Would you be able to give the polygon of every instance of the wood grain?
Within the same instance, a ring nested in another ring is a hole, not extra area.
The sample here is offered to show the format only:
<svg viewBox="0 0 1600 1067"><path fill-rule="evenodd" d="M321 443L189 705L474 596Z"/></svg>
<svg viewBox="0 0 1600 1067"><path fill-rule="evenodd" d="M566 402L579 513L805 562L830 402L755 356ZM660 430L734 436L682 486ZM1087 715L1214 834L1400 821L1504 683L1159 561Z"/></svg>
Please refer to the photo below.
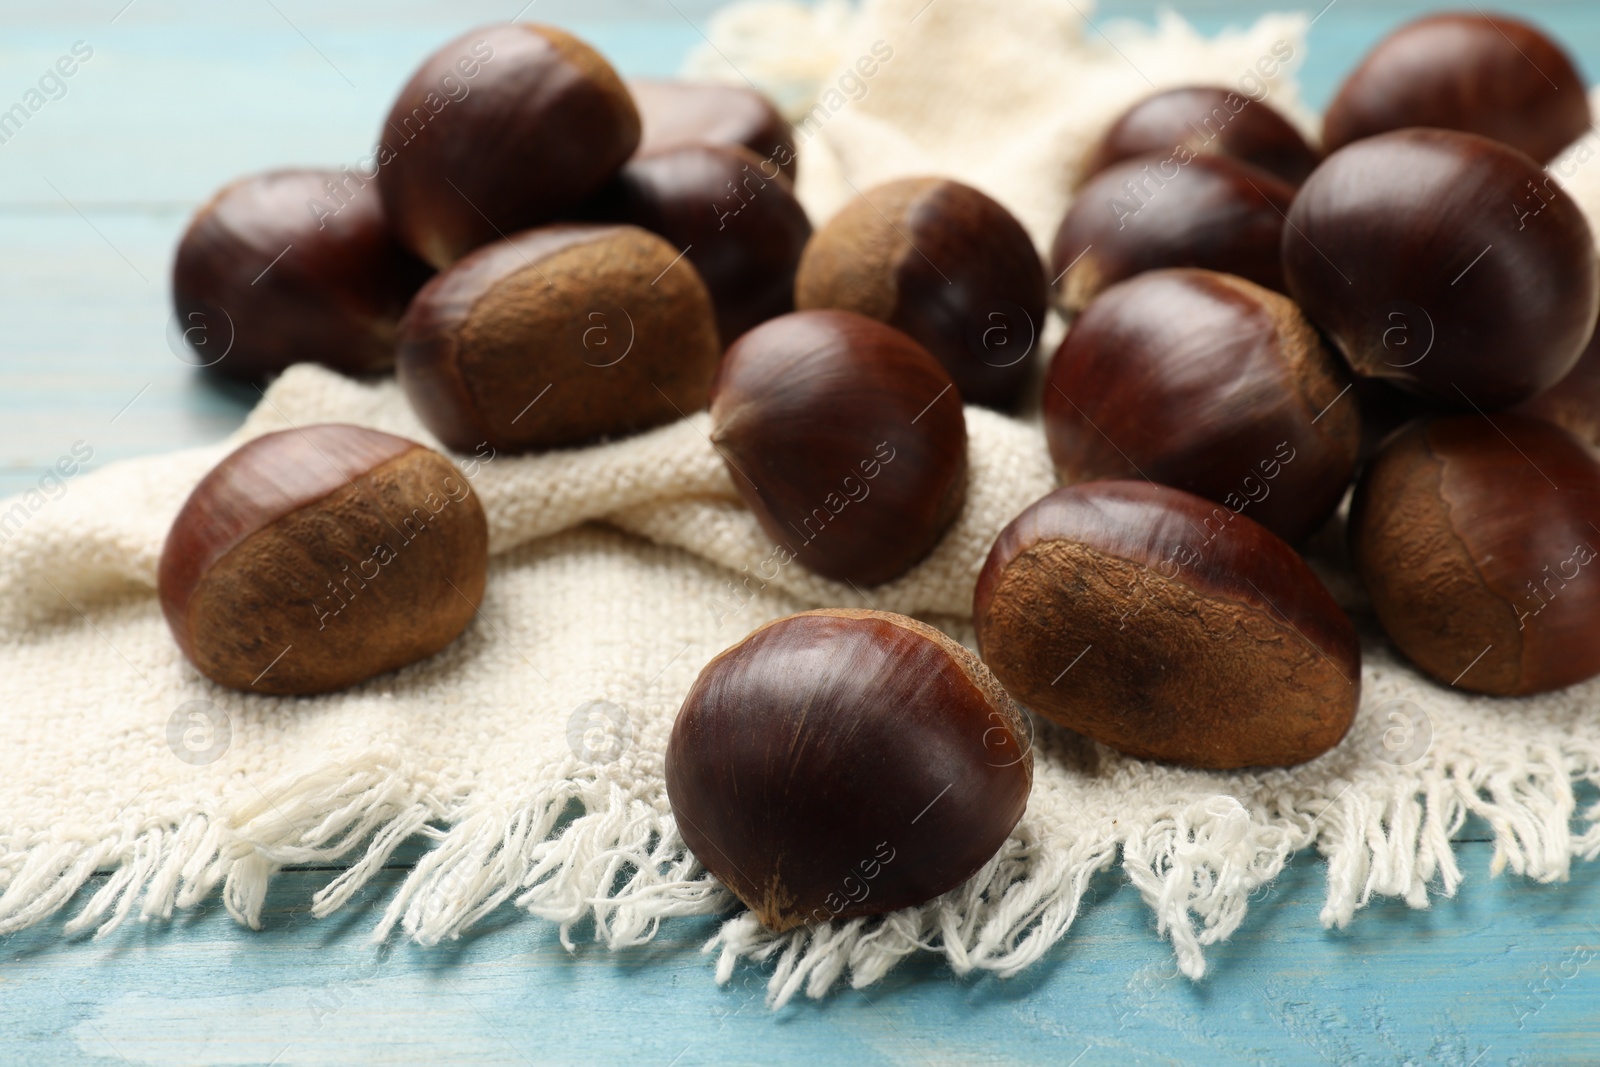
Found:
<svg viewBox="0 0 1600 1067"><path fill-rule="evenodd" d="M763 1006L765 971L744 967L720 990L698 948L714 929L711 920L669 922L654 945L615 955L583 940L569 957L548 925L502 909L464 941L432 950L366 945L383 900L405 872L391 869L348 913L313 923L307 902L335 872L285 871L270 894L263 933L238 928L217 902L165 925L132 925L103 941L62 940L59 920L0 941L0 1063L63 1064L661 1064L1078 1064L1586 1064L1600 1048L1600 864L1578 865L1569 883L1540 887L1508 875L1490 880L1486 827L1461 835L1462 896L1420 913L1384 900L1358 914L1351 931L1325 934L1316 921L1326 878L1320 858L1305 855L1255 901L1242 931L1208 952L1213 971L1200 985L1180 978L1145 906L1117 874L1100 877L1072 934L1031 971L1010 982L959 980L938 960L913 960L864 993L845 989L820 1006L799 1002L774 1017ZM221 439L258 397L249 387L219 391L173 357L164 336L171 251L192 210L235 175L275 166L348 164L368 151L390 97L425 53L471 26L513 15L520 1L203 4L196 0L126 0L66 0L0 9L0 102L13 103L75 40L89 41L97 53L0 154L0 494L26 490L80 439L95 450L89 465ZM572 28L631 76L671 74L699 37L713 0L542 0L528 14ZM1338 0L1316 21L1301 78L1309 104L1325 104L1345 71L1389 27L1444 4L1420 0ZM1585 0L1536 0L1515 11L1557 31L1592 77L1600 76L1600 7ZM1179 0L1178 7L1205 34L1244 24L1277 7L1321 11L1325 1ZM1096 25L1127 16L1153 23L1158 0L1101 0Z"/></svg>
<svg viewBox="0 0 1600 1067"><path fill-rule="evenodd" d="M0 940L0 1062L46 1067L89 1064L274 1064L279 1067L418 1063L510 1067L579 1064L946 1067L1259 1064L1591 1065L1600 1040L1600 940L1592 903L1600 898L1600 863L1582 866L1564 887L1486 878L1492 847L1474 841L1460 850L1468 881L1459 898L1416 913L1397 901L1374 904L1347 933L1323 933L1316 920L1324 876L1321 860L1303 856L1254 900L1250 916L1233 939L1210 950L1212 974L1199 985L1177 975L1169 948L1154 937L1147 909L1115 873L1097 878L1071 936L1037 966L1014 980L957 979L940 960L912 959L865 992L844 989L822 1004L800 1000L774 1015L764 1005L765 971L743 966L724 989L712 982L712 960L697 951L714 930L713 919L669 920L651 946L613 954L575 931L576 952L563 951L552 928L503 907L463 941L428 950L402 943L375 949L365 939L403 870L389 869L340 916L317 922L307 915L310 898L336 871L286 871L269 894L261 933L239 928L217 902L167 928L133 924L106 939L61 945L52 926Z"/></svg>

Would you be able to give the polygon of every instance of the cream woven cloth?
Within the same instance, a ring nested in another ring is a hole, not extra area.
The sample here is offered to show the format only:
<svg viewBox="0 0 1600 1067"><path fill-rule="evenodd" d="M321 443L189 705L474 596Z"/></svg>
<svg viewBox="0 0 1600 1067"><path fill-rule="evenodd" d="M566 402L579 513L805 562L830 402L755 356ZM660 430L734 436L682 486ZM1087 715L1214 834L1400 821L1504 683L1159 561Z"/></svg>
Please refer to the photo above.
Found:
<svg viewBox="0 0 1600 1067"><path fill-rule="evenodd" d="M1470 811L1484 816L1497 834L1494 866L1547 882L1600 851L1599 811L1575 812L1574 783L1600 781L1600 686L1514 702L1472 698L1427 683L1368 640L1363 711L1341 747L1307 767L1246 774L1201 773L1130 761L1051 726L1037 727L1035 793L1012 839L970 883L926 906L887 917L768 936L684 852L664 796L661 757L674 713L702 664L763 621L810 606L870 606L922 615L965 639L972 584L995 533L1055 483L1040 433L1028 422L969 408L971 494L959 522L929 560L895 584L859 592L786 567L766 584L754 577L773 550L735 495L700 415L627 441L540 457L460 457L489 513L494 558L481 615L444 654L346 693L296 701L243 695L210 685L179 657L153 596L157 560L168 524L196 480L244 438L324 420L354 421L428 441L392 382L362 385L305 365L286 373L227 444L124 463L0 505L0 516L25 510L0 553L0 753L0 935L70 908L66 931L109 930L128 917L163 918L220 890L232 914L256 925L271 876L281 865L342 858L352 865L315 897L316 915L337 910L405 839L424 834L432 845L389 902L377 935L400 931L426 944L454 936L507 902L617 948L650 939L663 916L726 913L712 944L723 979L741 957L769 961L772 1001L823 993L842 977L864 986L916 950L941 951L957 971L1018 972L1068 932L1091 876L1118 863L1151 907L1185 974L1203 974L1203 948L1235 930L1251 897L1297 850L1315 846L1328 860L1327 924L1342 925L1374 894L1399 896L1418 908L1463 882L1448 839ZM950 173L984 188L1014 208L1042 244L1065 204L1065 176L1105 122L1154 83L1240 82L1281 43L1300 54L1303 21L1274 16L1241 33L1206 41L1172 18L1153 32L1112 31L1114 46L1082 21L1088 0L871 0L864 11L755 2L716 20L701 67L730 78L729 63L794 106L825 101L804 147L802 193L819 220L859 188L905 172ZM1555 168L1593 206L1600 184L1583 150ZM1305 121L1281 71L1263 84L1271 101ZM843 75L879 41L893 52L869 77ZM91 895L78 893L95 870L112 872Z"/></svg>

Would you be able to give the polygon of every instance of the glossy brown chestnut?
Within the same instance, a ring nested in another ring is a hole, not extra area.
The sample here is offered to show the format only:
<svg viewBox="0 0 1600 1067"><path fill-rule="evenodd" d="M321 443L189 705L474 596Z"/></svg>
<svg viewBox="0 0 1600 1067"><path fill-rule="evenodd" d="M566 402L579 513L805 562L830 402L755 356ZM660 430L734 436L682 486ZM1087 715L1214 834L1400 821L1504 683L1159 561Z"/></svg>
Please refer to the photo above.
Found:
<svg viewBox="0 0 1600 1067"><path fill-rule="evenodd" d="M553 27L521 23L485 25L450 42L430 56L402 89L381 132L379 186L387 212L401 241L440 270L478 246L568 214L603 186L635 151L640 138L640 119L625 85L600 55L575 37Z"/></svg>
<svg viewBox="0 0 1600 1067"><path fill-rule="evenodd" d="M639 155L703 144L745 148L779 169L792 181L795 176L797 155L792 126L765 95L747 87L719 83L650 79L630 79L627 83L643 124Z"/></svg>
<svg viewBox="0 0 1600 1067"><path fill-rule="evenodd" d="M679 832L695 856L772 930L891 911L925 902L965 882L1001 848L1026 806L1032 780L1031 738L1018 708L975 655L944 634L914 619L884 612L829 608L772 621L712 661L701 673L675 721L665 758L666 787Z"/></svg>
<svg viewBox="0 0 1600 1067"><path fill-rule="evenodd" d="M1361 440L1361 423L1348 370L1289 299L1234 276L1183 268L1145 273L1105 290L1079 317L1051 363L1043 399L1046 437L1063 482L1142 476L1208 498L1257 521L1288 541L1297 543L1330 517L1353 477Z"/></svg>
<svg viewBox="0 0 1600 1067"><path fill-rule="evenodd" d="M635 157L586 211L589 217L639 226L661 236L685 253L705 282L715 304L720 337L724 347L756 324L793 310L795 272L812 229L808 218L777 166L740 147L693 145Z"/></svg>
<svg viewBox="0 0 1600 1067"><path fill-rule="evenodd" d="M1513 409L1518 413L1531 415L1559 425L1590 445L1600 447L1600 331L1597 331L1571 371L1553 386Z"/></svg>
<svg viewBox="0 0 1600 1067"><path fill-rule="evenodd" d="M1105 288L1142 272L1169 267L1196 267L1237 275L1277 291L1284 291L1280 249L1284 216L1296 194L1294 187L1261 170L1221 155L1156 154L1117 162L1096 175L1078 191L1053 241L1051 273L1057 280L1053 299L1066 312L1074 315Z"/></svg>
<svg viewBox="0 0 1600 1067"><path fill-rule="evenodd" d="M1047 306L1047 284L1037 252L1023 227L1003 206L974 188L947 179L911 177L867 190L826 223L806 247L796 282L796 306L800 309L838 308L867 315L907 333L943 363L966 402L1004 409L1013 406L1030 377Z"/></svg>
<svg viewBox="0 0 1600 1067"><path fill-rule="evenodd" d="M1006 689L1026 707L1131 756L1207 768L1294 764L1312 759L1339 743L1353 719L1360 693L1360 648L1354 627L1308 566L1288 545L1249 518L1187 493L1145 482L1108 481L1063 488L1036 502L1001 532L979 577L973 606L981 655Z"/></svg>
<svg viewBox="0 0 1600 1067"><path fill-rule="evenodd" d="M1555 384L1573 367L1594 329L1600 305L1600 273L1590 228L1574 202L1527 156L1493 140L1449 130L1412 129L1365 138L1335 153L1308 179L1292 206L1283 236L1284 265L1290 293L1314 322L1327 331L1355 370L1458 408L1498 409L1518 403Z"/></svg>
<svg viewBox="0 0 1600 1067"><path fill-rule="evenodd" d="M1356 375L1351 395L1357 402L1362 421L1362 439L1360 463L1364 463L1375 455L1395 432L1416 419L1454 413L1455 408L1417 395L1388 384L1385 380Z"/></svg>
<svg viewBox="0 0 1600 1067"><path fill-rule="evenodd" d="M472 618L485 588L488 524L467 478L445 457L412 441L348 424L319 424L257 437L230 454L198 484L173 523L160 558L158 584L162 609L179 648L201 673L225 687L269 695L313 694L344 688L435 654L453 641Z"/></svg>
<svg viewBox="0 0 1600 1067"><path fill-rule="evenodd" d="M315 361L351 375L381 371L393 366L397 323L409 300L432 272L398 243L387 225L379 197L372 183L346 170L281 170L241 179L224 188L197 212L178 245L173 271L174 329L187 345L194 363L217 373L252 381L264 379L299 361Z"/></svg>
<svg viewBox="0 0 1600 1067"><path fill-rule="evenodd" d="M704 407L720 351L710 298L693 265L679 261L679 252L661 238L635 227L570 224L529 230L479 250L435 278L417 295L401 324L397 368L401 385L422 422L448 447L468 452L485 442L498 450L518 451L562 447L645 430Z"/></svg>
<svg viewBox="0 0 1600 1067"><path fill-rule="evenodd" d="M1353 502L1349 531L1351 554L1386 633L1409 659L1441 683L1494 695L1526 695L1564 687L1600 673L1600 562L1600 464L1583 444L1561 428L1534 418L1503 413L1490 416L1462 415L1416 423L1392 441L1365 469Z"/></svg>
<svg viewBox="0 0 1600 1067"><path fill-rule="evenodd" d="M741 337L724 356L711 392L712 439L728 465L735 486L764 529L782 551L816 573L835 580L873 586L896 578L923 559L958 515L965 500L967 458L964 413L950 377L933 357L907 335L862 315L832 310L798 312L767 322Z"/></svg>
<svg viewBox="0 0 1600 1067"><path fill-rule="evenodd" d="M1435 127L1474 133L1511 145L1544 164L1586 132L1592 119L1583 81L1568 55L1555 41L1524 21L1480 12L1438 13L1407 24L1380 42L1344 83L1324 116L1323 145L1329 153L1362 138L1407 127Z"/></svg>
<svg viewBox="0 0 1600 1067"><path fill-rule="evenodd" d="M1154 153L1176 160L1185 154L1219 154L1253 165L1295 186L1302 182L1316 166L1320 156L1282 115L1265 103L1224 87L1196 86L1159 91L1135 104L1112 124L1083 165L1079 184L1117 162Z"/></svg>

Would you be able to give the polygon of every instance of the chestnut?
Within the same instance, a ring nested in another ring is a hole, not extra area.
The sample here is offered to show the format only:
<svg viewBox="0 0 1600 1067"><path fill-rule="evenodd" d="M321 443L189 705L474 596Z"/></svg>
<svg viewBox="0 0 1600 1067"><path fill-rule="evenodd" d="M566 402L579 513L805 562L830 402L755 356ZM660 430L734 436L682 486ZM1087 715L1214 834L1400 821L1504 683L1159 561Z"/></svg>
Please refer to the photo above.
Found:
<svg viewBox="0 0 1600 1067"><path fill-rule="evenodd" d="M1592 446L1600 447L1600 330L1596 331L1572 370L1553 386L1511 410L1556 423Z"/></svg>
<svg viewBox="0 0 1600 1067"><path fill-rule="evenodd" d="M556 27L507 22L472 30L432 53L402 89L386 120L379 157L379 187L388 215L401 241L437 269L445 268L471 250L500 237L565 216L602 187L637 149L641 121L625 85L600 55L583 42Z"/></svg>
<svg viewBox="0 0 1600 1067"><path fill-rule="evenodd" d="M1289 299L1235 276L1181 268L1145 273L1107 289L1083 311L1061 345L1050 367L1042 401L1047 441L1063 482L1143 476L1209 499L1248 516L1292 543L1307 537L1333 514L1353 476L1361 442L1361 423L1348 370Z"/></svg>
<svg viewBox="0 0 1600 1067"><path fill-rule="evenodd" d="M1057 490L1030 506L1000 533L981 572L974 596L974 619L981 656L1008 691L1030 710L1129 755L1207 769L1296 764L1314 758L1337 744L1352 723L1360 693L1360 648L1354 626L1305 562L1286 543L1248 517L1179 490L1144 482L1102 481Z"/></svg>
<svg viewBox="0 0 1600 1067"><path fill-rule="evenodd" d="M674 723L665 755L665 784L679 833L696 858L772 930L888 912L927 901L965 882L1001 848L1026 807L1032 780L1032 750L1021 712L975 655L943 633L909 617L876 611L825 608L772 621L711 661L696 680Z"/></svg>
<svg viewBox="0 0 1600 1067"><path fill-rule="evenodd" d="M1164 153L1132 158L1107 167L1080 187L1053 240L1051 272L1056 277L1054 299L1065 313L1075 314L1106 287L1142 272L1168 267L1196 267L1237 275L1277 291L1285 290L1280 251L1285 214L1295 196L1295 187L1264 171L1225 156L1198 154L1186 148L1176 156Z"/></svg>
<svg viewBox="0 0 1600 1067"><path fill-rule="evenodd" d="M964 412L950 376L930 354L907 335L872 319L843 310L800 311L769 321L741 337L725 354L711 389L711 436L744 502L785 555L825 578L875 586L900 576L925 557L962 510L966 491L967 443Z"/></svg>
<svg viewBox="0 0 1600 1067"><path fill-rule="evenodd" d="M631 79L626 83L641 119L642 131L638 153L643 155L695 145L710 145L745 148L779 168L791 181L795 178L797 151L792 127L766 96L749 87L719 83L657 79Z"/></svg>
<svg viewBox="0 0 1600 1067"><path fill-rule="evenodd" d="M1081 170L1079 184L1113 164L1136 157L1159 153L1173 158L1183 153L1221 155L1251 164L1294 186L1304 181L1321 158L1293 125L1274 109L1235 90L1213 86L1189 86L1157 92L1136 103L1115 120L1091 152Z"/></svg>
<svg viewBox="0 0 1600 1067"><path fill-rule="evenodd" d="M1313 321L1326 331L1358 374L1379 378L1456 408L1498 409L1516 404L1555 384L1573 367L1593 332L1600 305L1600 277L1591 230L1574 201L1531 159L1515 149L1470 133L1413 128L1363 139L1331 155L1300 188L1283 235L1284 270L1291 294Z"/></svg>
<svg viewBox="0 0 1600 1067"><path fill-rule="evenodd" d="M1507 413L1459 415L1417 422L1391 441L1363 472L1352 505L1348 534L1352 556L1385 633L1412 662L1441 683L1492 695L1528 695L1561 688L1600 674L1600 563L1600 461L1569 432L1538 419Z"/></svg>
<svg viewBox="0 0 1600 1067"><path fill-rule="evenodd" d="M352 425L322 424L268 434L241 445L203 478L179 510L158 562L158 591L165 618L181 651L201 673L222 686L274 695L314 694L344 688L430 656L451 643L472 619L485 589L488 538L485 514L467 479L447 458L413 441Z"/></svg>
<svg viewBox="0 0 1600 1067"><path fill-rule="evenodd" d="M526 231L478 250L431 280L415 298L401 323L397 365L399 380L418 417L445 445L468 452L483 443L507 452L555 448L648 429L704 407L720 351L710 298L694 267L664 240L637 227L567 224Z"/></svg>
<svg viewBox="0 0 1600 1067"><path fill-rule="evenodd" d="M1359 462L1363 464L1375 455L1393 434L1416 419L1452 413L1454 408L1416 395L1389 384L1384 379L1363 377L1356 375L1351 395L1357 402L1362 422L1362 442Z"/></svg>
<svg viewBox="0 0 1600 1067"><path fill-rule="evenodd" d="M1436 127L1475 133L1510 145L1545 164L1587 131L1592 120L1583 81L1564 49L1538 29L1518 19L1479 11L1432 14L1403 26L1379 43L1342 85L1325 114L1322 141L1329 153L1362 138L1407 127Z"/></svg>
<svg viewBox="0 0 1600 1067"><path fill-rule="evenodd" d="M809 219L775 164L742 148L692 145L635 157L585 213L592 218L635 225L658 234L682 250L701 275L712 297L723 347L759 323L793 310L794 279L801 255L812 231Z"/></svg>
<svg viewBox="0 0 1600 1067"><path fill-rule="evenodd" d="M393 366L396 329L408 301L432 272L392 237L376 190L347 170L279 170L241 179L224 188L198 210L178 244L172 278L176 330L190 343L197 364L219 374L260 381L299 361L315 361L350 375L382 371Z"/></svg>
<svg viewBox="0 0 1600 1067"><path fill-rule="evenodd" d="M908 178L869 189L826 223L806 246L796 281L795 300L798 309L836 308L868 315L907 333L943 363L966 402L1002 409L1012 407L1031 378L1039 335L1044 328L1048 297L1042 263L1024 228L1002 205L972 187L943 178Z"/></svg>

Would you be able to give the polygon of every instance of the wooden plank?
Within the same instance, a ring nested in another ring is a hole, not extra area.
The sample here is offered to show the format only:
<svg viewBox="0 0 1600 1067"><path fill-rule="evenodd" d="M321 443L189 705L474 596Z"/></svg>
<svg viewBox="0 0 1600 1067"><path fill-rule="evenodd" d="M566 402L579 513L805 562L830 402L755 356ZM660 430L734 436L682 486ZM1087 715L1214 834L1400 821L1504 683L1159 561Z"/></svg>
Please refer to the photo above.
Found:
<svg viewBox="0 0 1600 1067"><path fill-rule="evenodd" d="M97 463L217 440L239 423L255 395L249 389L219 389L172 357L165 340L171 251L189 215L213 190L240 174L282 165L346 163L366 152L391 95L422 55L452 35L505 16L504 5L475 0L442 11L424 3L320 5L301 0L234 8L153 0L107 1L12 12L0 50L0 101L20 95L80 39L95 53L0 152L0 339L0 496L24 490L75 440L95 446ZM630 74L669 74L695 44L715 0L650 3L622 0L540 0L527 15L569 25ZM1311 102L1325 100L1344 71L1386 28L1430 6L1417 0L1337 0L1314 26L1304 77ZM1600 71L1600 5L1549 1L1529 7L1530 14L1556 28L1592 70ZM1194 0L1183 10L1206 33L1242 24L1277 6L1260 0ZM1105 0L1095 23L1111 29L1120 18L1152 22L1159 5L1151 0Z"/></svg>
<svg viewBox="0 0 1600 1067"><path fill-rule="evenodd" d="M1303 857L1256 902L1244 930L1211 952L1212 976L1197 986L1177 977L1141 901L1113 875L1100 879L1084 919L1045 962L1014 981L957 980L936 960L911 961L880 986L768 1015L762 970L747 967L722 991L696 949L712 929L708 921L670 923L655 946L616 956L589 944L568 957L545 924L504 911L463 943L427 951L399 944L377 955L363 943L394 870L347 915L313 924L302 908L329 873L286 872L270 896L267 932L238 929L216 904L168 925L133 926L101 942L59 940L59 922L0 941L0 1063L508 1063L1064 1063L1594 1063L1599 1057L1600 868L1585 864L1561 887L1487 878L1489 846L1462 845L1463 895L1424 914L1387 901L1359 914L1351 932L1325 934L1316 923L1325 872L1316 857ZM173 357L165 341L171 248L194 206L236 174L291 163L344 163L364 152L393 91L423 54L462 29L511 15L518 1L459 0L446 8L426 0L206 5L194 0L70 0L7 10L0 45L0 102L16 99L78 39L96 53L0 155L0 495L25 489L78 439L95 447L95 463L217 439L239 422L254 393L212 387ZM715 0L540 0L526 15L574 27L629 73L669 73L693 45ZM1388 28L1436 4L1412 0L1337 0L1315 24L1303 74L1308 100L1323 103L1347 68ZM1593 76L1600 73L1600 6L1589 0L1541 0L1516 10L1557 30ZM1253 0L1185 0L1180 7L1206 33L1241 24L1279 5ZM1154 19L1157 2L1101 0L1095 24ZM1314 15L1326 0L1297 4Z"/></svg>
<svg viewBox="0 0 1600 1067"><path fill-rule="evenodd" d="M182 21L157 21L144 0L115 23L63 24L10 29L0 54L0 99L7 108L78 41L94 52L65 83L65 94L44 104L0 150L0 204L60 206L62 194L80 207L103 204L132 210L158 204L191 208L238 175L281 166L354 164L372 149L394 95L423 57L452 37L505 14L487 14L482 3L465 12L440 12L430 21L391 21L386 6L370 2L351 6L368 17L354 20L341 8L282 0L278 4L300 33L263 4L213 10L186 3ZM541 0L528 13L559 22L596 46L627 74L671 74L701 37L692 20L702 21L706 3L682 4L684 18L663 4L650 20L600 21L583 13L557 20L561 12L583 12L579 5Z"/></svg>
<svg viewBox="0 0 1600 1067"><path fill-rule="evenodd" d="M1049 1062L1060 1065L1369 1064L1593 1064L1600 1046L1600 935L1593 903L1600 895L1600 865L1583 865L1566 886L1532 886L1510 877L1487 879L1490 846L1469 842L1461 852L1470 880L1460 897L1419 914L1394 901L1362 912L1349 932L1325 933L1317 924L1325 874L1319 861L1303 857L1259 897L1242 932L1210 952L1212 974L1199 985L1179 977L1144 905L1116 874L1101 877L1073 934L1036 967L1015 980L957 979L941 961L911 960L865 993L844 989L823 1003L796 1002L775 1015L764 1006L765 970L748 965L725 990L712 982L711 960L697 951L714 927L713 920L676 920L649 947L615 954L583 939L569 956L548 924L503 909L463 941L429 950L401 943L374 950L364 939L401 871L388 871L347 913L318 923L301 910L330 872L286 872L270 895L263 932L239 928L217 904L163 927L131 925L102 941L59 946L55 929L28 930L0 943L0 1062L37 1065L96 1063L167 1064L543 1064L990 1065Z"/></svg>
<svg viewBox="0 0 1600 1067"><path fill-rule="evenodd" d="M171 253L192 211L217 188L240 174L286 165L354 162L368 150L392 95L421 57L457 33L505 16L504 6L475 2L444 13L418 5L358 4L359 17L305 3L279 4L305 38L269 7L225 12L187 3L180 10L197 18L173 24L174 5L140 3L112 25L106 12L83 4L31 24L9 29L0 54L0 101L21 94L78 40L94 51L66 83L65 95L46 104L0 151L0 413L0 497L27 490L77 440L96 450L92 465L219 440L238 425L258 395L196 372L173 354L167 338ZM670 74L700 37L696 25L713 5L701 0L662 8L654 20L619 21L632 5L543 0L540 17L562 21L604 50L629 74Z"/></svg>
<svg viewBox="0 0 1600 1067"><path fill-rule="evenodd" d="M216 440L234 428L257 395L251 389L222 389L177 358L165 342L169 310L166 283L171 247L186 212L106 213L91 209L87 220L65 210L0 210L0 239L7 253L0 260L0 359L5 367L0 412L0 495L20 491L38 482L39 473L81 440L95 450L91 468L121 458Z"/></svg>

